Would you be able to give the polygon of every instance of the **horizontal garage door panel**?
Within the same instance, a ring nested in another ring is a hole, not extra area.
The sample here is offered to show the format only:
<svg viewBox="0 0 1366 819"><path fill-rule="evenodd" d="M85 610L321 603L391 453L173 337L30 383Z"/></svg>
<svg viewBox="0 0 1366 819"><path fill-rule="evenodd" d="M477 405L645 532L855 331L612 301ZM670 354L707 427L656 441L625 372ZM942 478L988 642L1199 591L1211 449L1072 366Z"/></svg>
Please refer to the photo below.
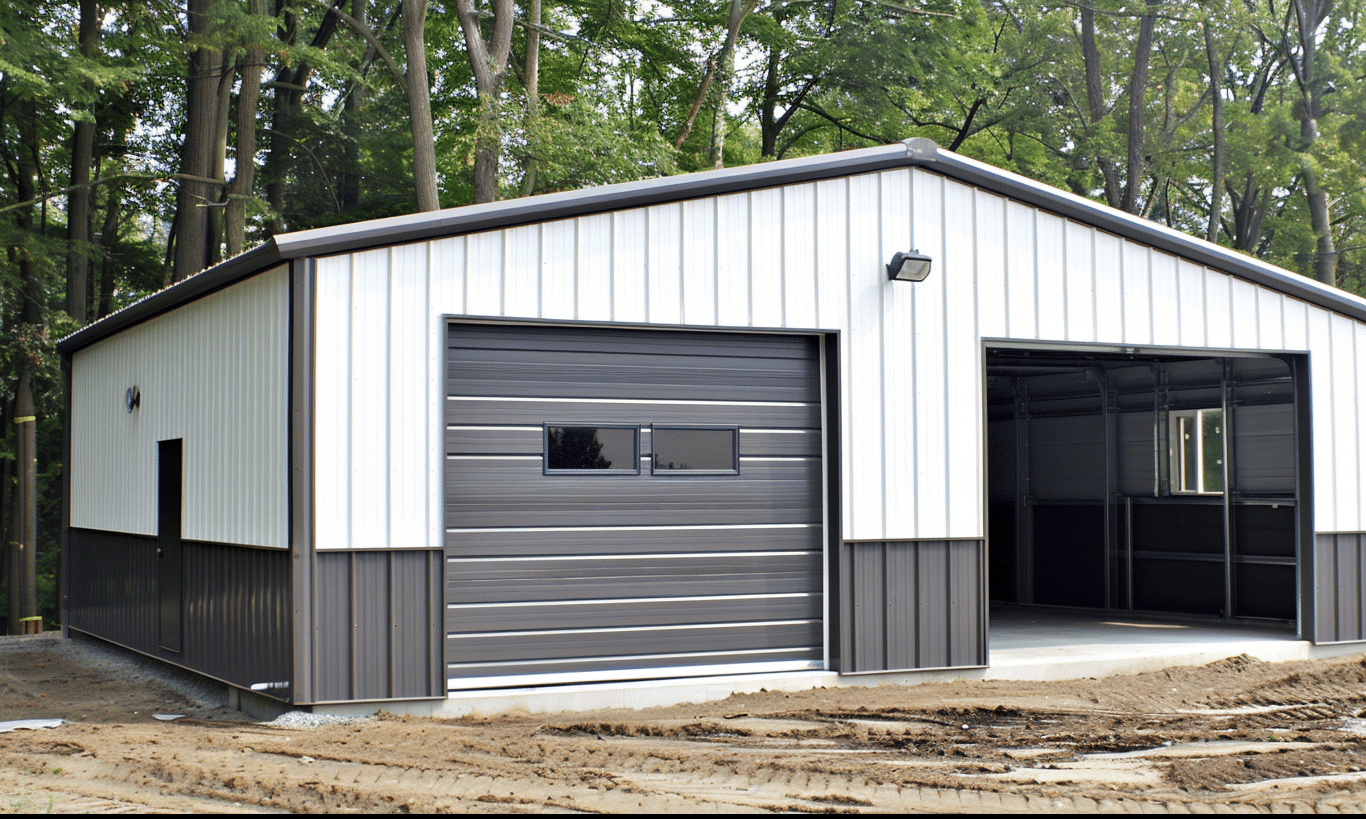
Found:
<svg viewBox="0 0 1366 819"><path fill-rule="evenodd" d="M821 526L808 524L773 526L726 526L708 525L691 528L665 528L652 526L599 528L564 528L560 527L493 529L471 532L456 529L448 530L446 537L446 555L451 558L538 556L559 556L736 551L820 551L822 547Z"/></svg>
<svg viewBox="0 0 1366 819"><path fill-rule="evenodd" d="M742 623L769 621L820 619L822 611L822 595L810 592L778 595L755 595L737 598L728 598L712 593L705 597L644 600L587 600L559 603L543 603L531 608L519 603L451 608L447 612L446 631L451 637L485 633L534 630L549 621L564 629L609 628L625 620L639 626L670 626L706 623Z"/></svg>
<svg viewBox="0 0 1366 819"><path fill-rule="evenodd" d="M586 657L562 660L501 659L488 663L451 663L448 667L451 678L460 680L463 687L500 687L525 684L529 681L544 680L548 682L639 679L649 677L640 670L644 668L667 669L668 676L679 676L722 673L739 666L757 670L780 670L797 666L818 667L823 651L818 647L795 647L784 649L721 651L713 650Z"/></svg>
<svg viewBox="0 0 1366 819"><path fill-rule="evenodd" d="M734 357L691 357L670 359L667 365L659 364L656 356L617 355L610 362L584 361L573 352L547 353L530 362L523 356L507 356L478 351L485 360L465 361L448 371L447 394L454 396L477 396L497 394L507 397L619 398L661 400L695 398L700 390L713 400L750 401L819 401L819 383L812 384L806 377L808 369L803 361L784 359L751 360Z"/></svg>
<svg viewBox="0 0 1366 819"><path fill-rule="evenodd" d="M820 623L816 621L771 624L764 629L756 629L747 624L654 628L623 628L574 634L565 629L538 632L502 633L486 636L448 637L447 648L451 654L471 663L494 662L509 655L534 657L540 660L576 659L584 656L645 655L656 653L665 641L674 652L741 651L788 648L794 645L814 645L820 641Z"/></svg>
<svg viewBox="0 0 1366 819"><path fill-rule="evenodd" d="M556 559L509 561L490 560L448 562L447 604L474 603L691 596L735 594L774 594L812 591L810 577L820 569L820 553L766 553L741 555L654 556L607 559L584 558L573 560Z"/></svg>
<svg viewBox="0 0 1366 819"><path fill-rule="evenodd" d="M591 475L542 475L541 460L448 459L446 520L451 527L655 525L819 523L819 462L812 458L787 461L741 462L740 475L687 478L676 475L653 475L617 476Z"/></svg>
<svg viewBox="0 0 1366 819"><path fill-rule="evenodd" d="M815 337L760 333L712 332L700 333L645 330L637 331L612 328L561 327L464 324L458 326L458 333L451 336L451 347L466 350L492 349L501 350L528 350L563 349L569 346L587 355L616 353L637 354L647 351L662 355L694 355L705 351L733 355L742 350L744 355L755 357L801 359L815 357ZM548 334L554 337L548 346Z"/></svg>
<svg viewBox="0 0 1366 819"><path fill-rule="evenodd" d="M756 668L813 668L822 662L823 573L821 385L818 340L808 336L509 326L452 325L447 368L445 495L448 671L453 688L584 680L644 678ZM639 428L639 474L545 473L544 430L545 425L628 426ZM739 474L652 473L652 425L736 427Z"/></svg>

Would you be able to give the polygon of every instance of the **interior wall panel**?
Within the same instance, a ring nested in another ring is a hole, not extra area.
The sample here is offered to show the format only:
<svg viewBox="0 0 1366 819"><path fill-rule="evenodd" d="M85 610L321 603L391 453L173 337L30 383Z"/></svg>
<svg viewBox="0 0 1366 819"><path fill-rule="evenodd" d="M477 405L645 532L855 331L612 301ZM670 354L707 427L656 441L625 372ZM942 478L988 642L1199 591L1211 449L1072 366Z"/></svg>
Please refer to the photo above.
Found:
<svg viewBox="0 0 1366 819"><path fill-rule="evenodd" d="M186 539L284 548L287 544L287 437L288 269L280 266L132 327L74 354L72 375L71 526L146 535L156 535L156 442L184 438L184 535ZM127 389L137 388L141 404L130 413L124 405Z"/></svg>

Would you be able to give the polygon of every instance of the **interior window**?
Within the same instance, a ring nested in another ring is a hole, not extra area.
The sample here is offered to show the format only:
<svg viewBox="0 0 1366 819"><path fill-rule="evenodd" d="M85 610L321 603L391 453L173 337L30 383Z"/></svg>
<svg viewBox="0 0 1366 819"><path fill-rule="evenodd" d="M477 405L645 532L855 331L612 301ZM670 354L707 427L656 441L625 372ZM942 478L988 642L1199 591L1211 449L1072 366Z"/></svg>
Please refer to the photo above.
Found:
<svg viewBox="0 0 1366 819"><path fill-rule="evenodd" d="M639 474L639 427L630 426L547 425L544 436L545 468L546 472L578 472Z"/></svg>
<svg viewBox="0 0 1366 819"><path fill-rule="evenodd" d="M738 474L738 429L733 427L678 427L657 425L652 427L653 473L682 473Z"/></svg>
<svg viewBox="0 0 1366 819"><path fill-rule="evenodd" d="M1176 494L1218 494L1224 491L1223 422L1221 409L1171 411L1169 415L1172 447L1171 476L1172 492Z"/></svg>

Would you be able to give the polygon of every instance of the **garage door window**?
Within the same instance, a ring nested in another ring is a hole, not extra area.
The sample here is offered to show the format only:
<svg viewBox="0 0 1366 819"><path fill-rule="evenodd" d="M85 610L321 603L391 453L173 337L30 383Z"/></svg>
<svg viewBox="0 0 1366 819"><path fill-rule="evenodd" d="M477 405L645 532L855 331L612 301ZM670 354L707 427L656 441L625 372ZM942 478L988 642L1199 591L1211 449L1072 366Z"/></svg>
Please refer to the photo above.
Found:
<svg viewBox="0 0 1366 819"><path fill-rule="evenodd" d="M639 426L614 426L560 425L546 424L544 428L545 473L612 474L639 474Z"/></svg>
<svg viewBox="0 0 1366 819"><path fill-rule="evenodd" d="M653 469L654 474L707 474L730 475L738 474L738 429L733 427L687 427L654 425L652 429Z"/></svg>

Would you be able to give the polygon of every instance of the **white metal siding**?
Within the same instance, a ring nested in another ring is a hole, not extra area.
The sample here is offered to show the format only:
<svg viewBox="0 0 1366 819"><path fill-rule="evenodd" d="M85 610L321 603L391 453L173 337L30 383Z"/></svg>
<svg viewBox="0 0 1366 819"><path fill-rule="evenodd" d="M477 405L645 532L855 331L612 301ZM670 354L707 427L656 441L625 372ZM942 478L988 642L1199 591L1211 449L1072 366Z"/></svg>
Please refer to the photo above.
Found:
<svg viewBox="0 0 1366 819"><path fill-rule="evenodd" d="M1355 471L1366 458L1366 436L1357 435L1359 408L1366 404L1366 380L1355 377L1355 349L1366 346L1366 331L1360 323L1163 252L921 170L897 170L590 216L415 245L323 259L318 263L318 525L320 546L439 546L439 355L444 315L841 331L843 535L846 539L979 538L983 536L982 338L1311 352L1316 530L1358 531L1366 490ZM883 267L894 251L914 248L933 256L934 272L925 283L887 283ZM427 281L428 298L412 294L408 276ZM426 385L422 399L398 378ZM410 524L426 519L425 542Z"/></svg>
<svg viewBox="0 0 1366 819"><path fill-rule="evenodd" d="M140 324L74 354L72 376L71 525L76 527L149 535L156 535L156 443L161 440L184 438L184 539L270 547L287 547L287 430L288 272L281 266ZM141 393L141 407L128 414L124 406L125 390L135 385Z"/></svg>

